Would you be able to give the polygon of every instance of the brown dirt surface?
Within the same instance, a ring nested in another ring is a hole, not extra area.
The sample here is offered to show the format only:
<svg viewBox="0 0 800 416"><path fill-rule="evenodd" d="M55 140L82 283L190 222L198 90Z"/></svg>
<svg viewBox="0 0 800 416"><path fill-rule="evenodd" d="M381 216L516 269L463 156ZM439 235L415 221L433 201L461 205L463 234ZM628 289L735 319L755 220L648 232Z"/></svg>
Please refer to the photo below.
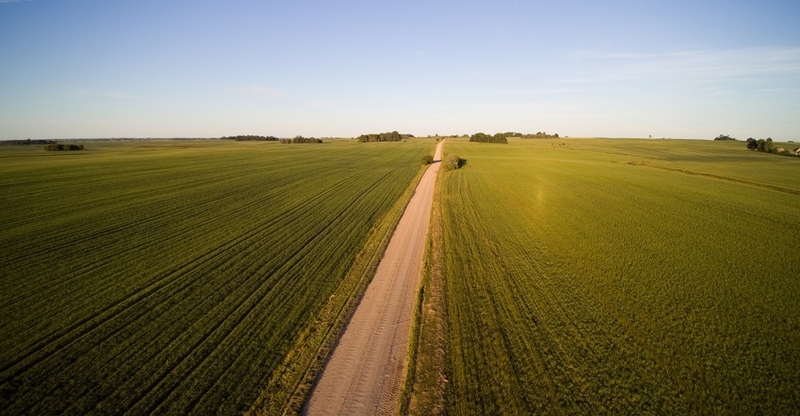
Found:
<svg viewBox="0 0 800 416"><path fill-rule="evenodd" d="M332 353L311 393L302 413L310 415L393 414L397 412L402 384L407 366L407 356L412 320L429 223L436 177L440 164L435 162L427 170L420 181L391 239L374 277ZM434 160L441 160L442 141L436 148Z"/></svg>

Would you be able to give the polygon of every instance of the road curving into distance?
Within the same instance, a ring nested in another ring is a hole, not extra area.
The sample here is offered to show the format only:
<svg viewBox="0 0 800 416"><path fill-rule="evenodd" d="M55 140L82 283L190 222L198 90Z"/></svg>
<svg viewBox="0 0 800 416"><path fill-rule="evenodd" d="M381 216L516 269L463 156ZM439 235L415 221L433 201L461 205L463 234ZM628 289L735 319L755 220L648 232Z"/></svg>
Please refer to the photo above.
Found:
<svg viewBox="0 0 800 416"><path fill-rule="evenodd" d="M374 276L363 297L333 350L302 412L308 415L386 415L396 413L406 368L411 323L427 236L435 183L440 163L434 163L428 167L397 226ZM437 146L434 156L435 161L441 161L442 140Z"/></svg>

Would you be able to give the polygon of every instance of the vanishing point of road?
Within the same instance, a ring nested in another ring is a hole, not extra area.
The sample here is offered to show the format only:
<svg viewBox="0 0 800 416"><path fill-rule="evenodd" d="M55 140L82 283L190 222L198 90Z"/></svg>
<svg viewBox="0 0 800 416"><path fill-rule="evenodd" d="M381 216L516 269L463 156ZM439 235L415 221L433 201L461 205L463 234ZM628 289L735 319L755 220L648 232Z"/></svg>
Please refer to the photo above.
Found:
<svg viewBox="0 0 800 416"><path fill-rule="evenodd" d="M385 415L396 413L402 384L405 375L412 317L420 275L429 223L435 182L440 163L434 163L428 167L398 224L375 274L354 314L348 323L315 385L303 412L309 415ZM441 160L442 141L436 148L434 160Z"/></svg>

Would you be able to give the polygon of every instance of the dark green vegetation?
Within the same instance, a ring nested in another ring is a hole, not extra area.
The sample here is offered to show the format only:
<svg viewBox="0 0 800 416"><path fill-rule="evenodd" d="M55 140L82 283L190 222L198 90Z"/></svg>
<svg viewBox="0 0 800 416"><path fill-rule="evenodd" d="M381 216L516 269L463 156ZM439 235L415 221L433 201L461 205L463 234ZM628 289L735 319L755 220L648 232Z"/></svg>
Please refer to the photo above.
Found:
<svg viewBox="0 0 800 416"><path fill-rule="evenodd" d="M421 161L423 165L428 165L433 163L434 159L432 155L426 155L422 157Z"/></svg>
<svg viewBox="0 0 800 416"><path fill-rule="evenodd" d="M0 140L0 146L14 146L37 145L43 145L54 144L58 143L54 140L46 139L37 139L35 140L28 139L24 140Z"/></svg>
<svg viewBox="0 0 800 416"><path fill-rule="evenodd" d="M800 295L798 242L800 238L800 161L747 151L741 143L712 141L571 140L552 142L513 140L506 146L488 146L450 141L444 149L470 160L464 168L442 173L442 266L445 290L446 412L453 414L795 414L800 406Z"/></svg>
<svg viewBox="0 0 800 416"><path fill-rule="evenodd" d="M410 134L401 134L396 131L383 133L373 134L365 134L358 137L357 140L361 142L372 142L395 141L400 141L405 140L410 138L414 138L414 136Z"/></svg>
<svg viewBox="0 0 800 416"><path fill-rule="evenodd" d="M280 140L276 137L272 136L248 135L241 135L237 136L230 136L222 137L221 140L247 141L276 141Z"/></svg>
<svg viewBox="0 0 800 416"><path fill-rule="evenodd" d="M312 137L308 138L301 136L297 136L292 139L280 139L280 143L285 144L311 143L323 143L323 140L315 138Z"/></svg>
<svg viewBox="0 0 800 416"><path fill-rule="evenodd" d="M737 139L732 137L728 135L723 135L721 134L714 138L715 141L736 141Z"/></svg>
<svg viewBox="0 0 800 416"><path fill-rule="evenodd" d="M47 151L75 151L84 150L84 144L48 144L43 146L43 149Z"/></svg>
<svg viewBox="0 0 800 416"><path fill-rule="evenodd" d="M507 137L502 133L496 133L494 136L480 132L471 135L469 141L472 142L498 143L507 143Z"/></svg>
<svg viewBox="0 0 800 416"><path fill-rule="evenodd" d="M748 150L756 150L762 152L772 153L776 149L771 138L763 139L759 139L757 140L752 138L748 138L746 142L746 146Z"/></svg>
<svg viewBox="0 0 800 416"><path fill-rule="evenodd" d="M507 138L513 137L520 138L534 138L538 139L555 138L559 138L558 134L551 135L544 132L538 132L534 134L524 134L516 132L506 132L504 133L497 133L493 135L482 133L477 133L470 136L470 142L504 143L507 143Z"/></svg>
<svg viewBox="0 0 800 416"><path fill-rule="evenodd" d="M796 157L800 156L800 151L794 151L798 148L793 149L790 147L785 148L778 146L776 146L771 138L757 140L749 137L746 141L746 145L747 149L756 151ZM790 140L788 143L792 143Z"/></svg>
<svg viewBox="0 0 800 416"><path fill-rule="evenodd" d="M329 326L341 324L341 314L364 286L363 278L376 260L422 168L418 160L433 149L434 142L366 144L340 142L325 146L281 146L260 142L200 141L96 142L89 150L69 155L46 152L30 147L7 147L0 152L0 207L4 215L0 244L0 314L4 330L0 342L0 414L172 413L237 414L244 412L280 413L298 389L328 336Z"/></svg>
<svg viewBox="0 0 800 416"><path fill-rule="evenodd" d="M508 137L531 138L543 139L544 138L559 138L559 135L556 133L551 135L545 132L541 132L526 134L521 133L517 132L507 132L502 134L508 138Z"/></svg>
<svg viewBox="0 0 800 416"><path fill-rule="evenodd" d="M456 154L447 154L443 156L442 165L443 170L451 170L458 169L463 166L466 162L466 160L462 159Z"/></svg>

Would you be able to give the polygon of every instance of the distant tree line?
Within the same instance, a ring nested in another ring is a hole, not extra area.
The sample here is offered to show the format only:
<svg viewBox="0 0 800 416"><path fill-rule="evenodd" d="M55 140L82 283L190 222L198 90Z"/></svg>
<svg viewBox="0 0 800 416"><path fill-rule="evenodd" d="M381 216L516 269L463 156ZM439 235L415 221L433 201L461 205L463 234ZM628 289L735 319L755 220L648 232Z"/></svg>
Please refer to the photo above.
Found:
<svg viewBox="0 0 800 416"><path fill-rule="evenodd" d="M559 134L549 134L545 132L538 132L534 134L525 134L517 132L513 132L497 133L493 135L486 134L481 132L482 133L476 133L470 136L470 142L504 143L507 143L507 137L513 137L531 139L559 138Z"/></svg>
<svg viewBox="0 0 800 416"><path fill-rule="evenodd" d="M727 140L731 141L735 141L738 140L734 138L727 135L723 135L721 134L714 138L714 140L722 141Z"/></svg>
<svg viewBox="0 0 800 416"><path fill-rule="evenodd" d="M474 134L470 136L470 142L474 142L497 143L507 143L507 137L502 133L497 133L494 135L490 135L480 132Z"/></svg>
<svg viewBox="0 0 800 416"><path fill-rule="evenodd" d="M83 144L48 144L43 146L43 149L47 151L73 151L84 150Z"/></svg>
<svg viewBox="0 0 800 416"><path fill-rule="evenodd" d="M320 139L314 138L313 137L307 138L299 135L291 139L280 139L280 143L285 144L308 143L322 143L324 142Z"/></svg>
<svg viewBox="0 0 800 416"><path fill-rule="evenodd" d="M382 142L397 141L401 141L405 139L414 138L414 136L410 134L401 134L396 131L383 133L373 134L362 134L356 139L361 142Z"/></svg>
<svg viewBox="0 0 800 416"><path fill-rule="evenodd" d="M503 134L507 137L516 137L529 139L532 138L548 139L549 138L559 138L559 135L557 133L552 135L545 132L541 132L526 134L521 133L517 132L507 132Z"/></svg>
<svg viewBox="0 0 800 416"><path fill-rule="evenodd" d="M25 140L6 140L0 141L0 145L4 146L25 145L42 145L53 144L58 143L54 140L44 139L37 139L35 140L27 139Z"/></svg>
<svg viewBox="0 0 800 416"><path fill-rule="evenodd" d="M240 135L238 136L227 136L221 137L221 140L248 141L276 141L280 140L276 137L272 136L248 135Z"/></svg>

